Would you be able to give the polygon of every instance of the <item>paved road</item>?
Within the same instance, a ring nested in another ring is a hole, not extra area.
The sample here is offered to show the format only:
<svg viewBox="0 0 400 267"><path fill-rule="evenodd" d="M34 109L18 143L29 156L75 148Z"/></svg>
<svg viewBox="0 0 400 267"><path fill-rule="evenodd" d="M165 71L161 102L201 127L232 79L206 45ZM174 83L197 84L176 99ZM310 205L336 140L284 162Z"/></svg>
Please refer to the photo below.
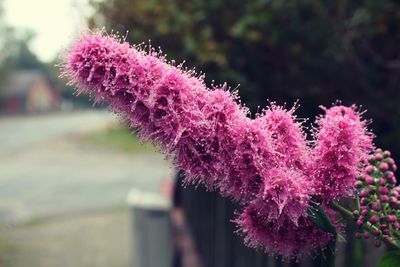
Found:
<svg viewBox="0 0 400 267"><path fill-rule="evenodd" d="M0 159L20 150L25 150L30 146L39 144L49 139L63 135L92 130L103 127L115 120L114 116L110 113L105 111L79 111L81 112L64 113L48 114L37 116L13 117L4 117L0 118Z"/></svg>
<svg viewBox="0 0 400 267"><path fill-rule="evenodd" d="M86 131L90 132L116 122L115 118L107 112L101 111L84 111L65 114L54 114L25 117L0 118L0 220L18 220L47 215L72 213L88 210L95 210L124 204L126 195L130 188L134 187L145 190L159 191L161 181L169 171L168 164L164 161L162 156L154 153L138 154L127 153L83 144L77 141L76 136Z"/></svg>

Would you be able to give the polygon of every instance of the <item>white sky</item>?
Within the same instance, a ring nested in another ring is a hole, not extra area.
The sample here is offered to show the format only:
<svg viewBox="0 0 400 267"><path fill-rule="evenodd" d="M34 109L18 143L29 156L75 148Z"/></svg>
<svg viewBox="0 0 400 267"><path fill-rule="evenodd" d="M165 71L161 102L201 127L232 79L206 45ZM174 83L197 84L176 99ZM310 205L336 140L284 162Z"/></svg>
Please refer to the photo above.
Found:
<svg viewBox="0 0 400 267"><path fill-rule="evenodd" d="M36 35L31 44L32 51L43 61L49 61L55 58L60 50L67 45L73 36L85 28L85 18L90 14L91 10L87 3L89 0L4 0L3 3L6 23L11 26L32 30Z"/></svg>

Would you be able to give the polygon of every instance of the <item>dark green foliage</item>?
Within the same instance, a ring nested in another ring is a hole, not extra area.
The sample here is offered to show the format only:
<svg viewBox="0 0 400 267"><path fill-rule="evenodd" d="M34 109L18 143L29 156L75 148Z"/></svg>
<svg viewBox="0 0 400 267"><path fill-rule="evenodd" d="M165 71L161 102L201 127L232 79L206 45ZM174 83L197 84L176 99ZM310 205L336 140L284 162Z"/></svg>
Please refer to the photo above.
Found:
<svg viewBox="0 0 400 267"><path fill-rule="evenodd" d="M336 247L337 233L336 229L332 224L329 218L322 207L314 202L310 202L308 210L307 209L308 216L312 222L320 228L332 234L333 238L329 243L324 251L322 256L323 260L321 263L321 267L335 267L335 257Z"/></svg>
<svg viewBox="0 0 400 267"><path fill-rule="evenodd" d="M30 49L29 45L35 34L29 30L23 30L9 26L4 19L3 6L3 0L0 0L0 49L1 53L0 60L0 90L3 85L7 83L7 79L10 73L16 69L37 69L44 70L44 65Z"/></svg>
<svg viewBox="0 0 400 267"><path fill-rule="evenodd" d="M310 202L308 210L307 209L308 216L313 223L320 228L326 231L331 233L336 236L337 232L336 233L336 229L332 224L329 218L322 207L320 205L313 202Z"/></svg>
<svg viewBox="0 0 400 267"><path fill-rule="evenodd" d="M400 256L399 252L392 252L387 254L383 257L381 259L379 262L378 267L396 267L400 266Z"/></svg>
<svg viewBox="0 0 400 267"><path fill-rule="evenodd" d="M38 69L42 70L46 67L44 65L31 50L29 47L30 42L34 38L34 34L30 32L26 32L24 37L17 40L14 40L13 46L15 47L15 52L14 56L10 59L12 66L16 69Z"/></svg>
<svg viewBox="0 0 400 267"><path fill-rule="evenodd" d="M400 146L396 146L400 133L400 39L400 2L393 0L344 0L332 1L310 0L297 1L289 0L250 0L246 1L230 0L177 0L173 1L163 0L112 0L102 2L94 1L93 5L98 11L90 20L93 27L101 27L105 25L108 30L113 29L123 34L129 29L128 40L135 43L152 41L153 47L161 46L169 58L175 58L178 62L186 58L188 67L196 67L207 74L207 81L215 80L217 84L227 81L234 88L238 83L243 101L255 111L258 105L265 106L268 99L291 105L295 100L300 99L301 106L298 113L303 117L313 117L318 111L318 104L329 105L337 99L341 99L344 104L356 103L369 110L367 117L374 119L373 128L379 137L377 145L392 149L395 154L400 155Z"/></svg>

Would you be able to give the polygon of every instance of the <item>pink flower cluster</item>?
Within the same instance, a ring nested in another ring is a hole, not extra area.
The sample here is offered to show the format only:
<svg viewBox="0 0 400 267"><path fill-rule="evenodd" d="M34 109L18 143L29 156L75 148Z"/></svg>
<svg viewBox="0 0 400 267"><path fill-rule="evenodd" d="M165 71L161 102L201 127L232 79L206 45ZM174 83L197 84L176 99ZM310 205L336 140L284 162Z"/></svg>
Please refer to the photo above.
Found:
<svg viewBox="0 0 400 267"><path fill-rule="evenodd" d="M211 89L207 88L202 78L169 63L164 58L152 50L148 52L120 41L114 37L98 33L83 35L77 39L64 57L63 74L78 88L78 92L91 94L98 101L106 101L112 111L124 115L132 128L136 129L142 138L158 144L163 152L171 158L177 166L185 171L187 182L201 184L241 203L244 207L242 213L236 220L249 245L264 247L266 251L289 257L295 257L321 249L329 242L331 236L313 224L306 215L310 196L319 196L324 203L349 194L359 173L359 167L372 147L372 135L366 130L365 123L354 107L335 106L325 110L325 115L318 119L315 145L310 145L300 123L294 115L294 109L288 110L273 104L254 119L248 117L248 110L237 103L237 95L226 90L225 86Z"/></svg>
<svg viewBox="0 0 400 267"><path fill-rule="evenodd" d="M320 129L315 133L316 139L316 145L313 150L315 165L314 171L316 188L317 192L325 199L332 200L351 195L353 189L350 185L354 182L355 177L359 176L360 170L360 160L366 159L366 155L372 150L371 139L371 134L366 133L366 125L365 121L360 120L360 114L356 112L356 108L354 105L350 107L336 106L329 109L324 108L326 114L322 117L318 118L317 123Z"/></svg>
<svg viewBox="0 0 400 267"><path fill-rule="evenodd" d="M292 169L273 169L266 173L264 187L264 192L245 207L242 213L236 221L241 227L243 233L247 244L252 247L264 247L270 253L282 255L287 258L296 258L313 251L322 249L332 238L331 234L316 227L313 223L306 215L310 194L308 190L312 190L308 179L299 171Z"/></svg>

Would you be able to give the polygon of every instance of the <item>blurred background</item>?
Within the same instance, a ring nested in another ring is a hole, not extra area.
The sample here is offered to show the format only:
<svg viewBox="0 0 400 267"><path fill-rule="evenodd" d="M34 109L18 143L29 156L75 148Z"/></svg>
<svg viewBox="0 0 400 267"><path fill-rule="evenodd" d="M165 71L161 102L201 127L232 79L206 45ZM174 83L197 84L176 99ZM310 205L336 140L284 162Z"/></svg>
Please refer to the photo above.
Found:
<svg viewBox="0 0 400 267"><path fill-rule="evenodd" d="M178 186L173 198L170 190L174 185L173 170L151 145L142 146L134 135L119 124L119 119L100 107L93 108L88 98L79 96L58 77L58 55L83 28L104 28L127 36L128 41L134 43L150 42L155 47L160 46L169 59L186 62L186 66L206 73L207 84L227 82L233 88L238 87L242 101L254 112L271 100L291 107L298 99L300 104L297 114L302 118L313 118L321 112L319 105L329 106L338 99L347 105L354 103L367 110L366 117L372 119L370 127L377 135L376 144L392 151L395 159L399 159L400 111L400 2L393 0L339 0L335 1L305 0L301 1L287 0L87 0L0 0L0 266L134 266L132 260L137 252L132 245L138 234L126 197L132 188L162 197L168 205L172 197L175 207L172 212L173 224L189 229L189 237L182 237L181 242L191 256L175 266L283 266L261 253L245 248L241 239L233 234L235 228L231 221L234 206L213 193ZM373 260L367 263L363 255L371 255L366 244L351 239L345 245L346 254L342 253L339 266L375 266ZM318 260L306 266L319 266ZM289 266L301 266L289 262Z"/></svg>

